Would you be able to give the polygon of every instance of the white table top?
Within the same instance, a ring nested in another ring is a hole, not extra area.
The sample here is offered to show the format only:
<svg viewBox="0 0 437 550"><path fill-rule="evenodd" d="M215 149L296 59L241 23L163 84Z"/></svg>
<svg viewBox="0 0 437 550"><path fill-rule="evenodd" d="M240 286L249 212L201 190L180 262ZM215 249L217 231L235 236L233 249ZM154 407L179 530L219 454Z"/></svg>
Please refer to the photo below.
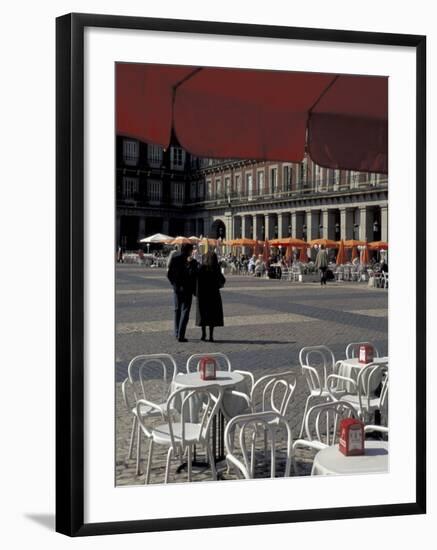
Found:
<svg viewBox="0 0 437 550"><path fill-rule="evenodd" d="M334 475L367 474L388 472L388 458L389 454L387 442L367 440L365 443L365 455L359 456L346 456L340 452L337 445L329 447L318 452L314 459L312 471L312 475Z"/></svg>
<svg viewBox="0 0 437 550"><path fill-rule="evenodd" d="M361 363L359 362L359 358L355 357L354 358L342 359L341 361L344 366L346 366L354 368L360 368L367 364L365 363ZM388 363L389 361L389 357L387 356L385 357L376 357L370 362L373 363Z"/></svg>
<svg viewBox="0 0 437 550"><path fill-rule="evenodd" d="M202 380L198 372L186 374L181 373L177 375L172 383L171 391L191 387L201 387L206 388L210 386L217 385L224 387L224 393L221 408L226 417L230 418L237 415L247 412L247 404L245 400L232 394L229 390L237 390L246 394L250 392L244 376L237 372L217 371L215 380ZM201 401L197 406L200 407ZM195 410L196 406L192 409Z"/></svg>
<svg viewBox="0 0 437 550"><path fill-rule="evenodd" d="M231 387L242 382L245 378L239 372L217 371L215 380L202 380L198 372L186 374L180 373L174 378L174 383L177 388L190 387L207 387L213 385L217 385L225 387Z"/></svg>

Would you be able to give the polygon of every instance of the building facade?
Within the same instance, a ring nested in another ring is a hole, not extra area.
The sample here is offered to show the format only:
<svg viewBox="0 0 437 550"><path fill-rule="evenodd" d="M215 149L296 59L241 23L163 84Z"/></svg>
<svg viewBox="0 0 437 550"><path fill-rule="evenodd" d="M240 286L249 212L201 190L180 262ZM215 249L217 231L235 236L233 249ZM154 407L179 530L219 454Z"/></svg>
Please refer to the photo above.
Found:
<svg viewBox="0 0 437 550"><path fill-rule="evenodd" d="M117 141L117 168L116 172L117 206L116 244L126 249L137 249L139 239L157 232L173 235L220 237L227 239L246 237L260 240L291 236L308 240L317 238L375 240L388 240L388 181L386 175L328 169L318 166L307 156L301 163L224 159L207 159L194 157L178 146L171 146L167 151L157 146L118 136Z"/></svg>

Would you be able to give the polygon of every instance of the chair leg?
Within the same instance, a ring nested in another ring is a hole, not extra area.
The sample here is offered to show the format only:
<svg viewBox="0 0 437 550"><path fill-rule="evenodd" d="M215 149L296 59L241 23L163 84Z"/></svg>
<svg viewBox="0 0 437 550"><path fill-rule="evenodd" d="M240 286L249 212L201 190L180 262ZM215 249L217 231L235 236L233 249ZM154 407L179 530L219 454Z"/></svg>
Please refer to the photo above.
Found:
<svg viewBox="0 0 437 550"><path fill-rule="evenodd" d="M150 439L149 447L149 451L147 465L146 471L145 484L149 484L150 478L150 474L152 458L153 448L154 443L153 439Z"/></svg>
<svg viewBox="0 0 437 550"><path fill-rule="evenodd" d="M141 429L139 423L137 423L137 447L136 468L136 474L138 477L141 473L140 469L141 451Z"/></svg>
<svg viewBox="0 0 437 550"><path fill-rule="evenodd" d="M133 419L131 432L129 448L127 459L127 461L132 460L134 442L135 432L137 425L137 417L135 416L134 415Z"/></svg>
<svg viewBox="0 0 437 550"><path fill-rule="evenodd" d="M214 459L211 448L208 442L206 444L206 449L208 457L209 463L210 461L212 476L212 480L215 481L217 480L217 472ZM228 465L228 472L229 470L229 463Z"/></svg>
<svg viewBox="0 0 437 550"><path fill-rule="evenodd" d="M190 445L188 448L187 464L188 482L191 482L192 480L192 448Z"/></svg>
<svg viewBox="0 0 437 550"><path fill-rule="evenodd" d="M171 458L173 450L171 446L168 450L166 464L165 479L165 483L168 484L170 466Z"/></svg>
<svg viewBox="0 0 437 550"><path fill-rule="evenodd" d="M306 415L310 399L311 399L311 395L309 395L306 401L303 417L301 427L299 434L298 439L301 439L303 435L304 428Z"/></svg>

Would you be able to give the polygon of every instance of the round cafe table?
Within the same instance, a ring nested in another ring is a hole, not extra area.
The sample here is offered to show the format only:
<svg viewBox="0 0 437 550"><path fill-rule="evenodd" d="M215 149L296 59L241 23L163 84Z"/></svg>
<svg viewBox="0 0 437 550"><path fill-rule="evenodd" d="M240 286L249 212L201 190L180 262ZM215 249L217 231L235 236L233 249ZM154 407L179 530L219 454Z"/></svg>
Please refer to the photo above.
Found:
<svg viewBox="0 0 437 550"><path fill-rule="evenodd" d="M172 392L178 389L198 387L199 388L205 388L215 385L221 386L225 389L220 409L217 415L213 420L212 425L212 449L216 462L218 462L224 459L224 438L225 418L230 418L247 411L247 402L242 398L234 395L226 390L235 390L248 394L249 390L247 383L243 375L237 372L227 371L216 371L216 379L212 380L201 380L199 372L184 374L180 373L175 378L171 387ZM193 420L197 417L202 405L202 401L194 396L190 401L190 414ZM178 403L175 403L176 408L178 409Z"/></svg>
<svg viewBox="0 0 437 550"><path fill-rule="evenodd" d="M326 448L318 452L314 459L311 475L342 475L383 473L388 471L388 458L389 454L387 442L379 441L365 440L365 454L360 456L346 456L339 451L338 445L334 445Z"/></svg>

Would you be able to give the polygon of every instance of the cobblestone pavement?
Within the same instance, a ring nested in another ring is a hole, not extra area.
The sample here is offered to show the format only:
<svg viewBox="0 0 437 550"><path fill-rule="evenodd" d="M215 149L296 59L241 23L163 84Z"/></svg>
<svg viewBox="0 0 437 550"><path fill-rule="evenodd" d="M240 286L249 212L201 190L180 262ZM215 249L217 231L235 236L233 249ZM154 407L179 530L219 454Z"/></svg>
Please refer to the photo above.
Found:
<svg viewBox="0 0 437 550"><path fill-rule="evenodd" d="M200 328L194 327L195 305L194 299L187 335L189 342L180 344L173 336L173 302L172 291L163 269L154 269L131 265L117 265L116 280L116 359L115 372L116 394L116 485L132 485L144 483L144 475L136 476L134 459L127 460L132 418L127 412L122 399L121 384L126 377L128 363L135 355L164 352L172 354L177 363L179 371L185 372L186 359L193 353L222 351L227 354L234 369L250 370L256 378L268 373L294 369L299 381L288 416L295 438L298 434L308 390L300 374L298 356L300 348L310 345L325 344L332 349L337 360L344 357L345 347L349 342L372 341L383 355L387 355L388 315L388 295L386 290L370 288L364 283L330 283L324 288L317 282L293 283L288 281L260 279L249 276L228 276L222 295L226 326L215 330L216 343L200 342ZM163 483L166 450L157 448L152 467L151 483ZM302 451L299 457L297 474L309 474L312 455ZM170 482L186 482L186 472L176 473L177 465L174 461ZM211 479L210 469L194 474L193 481ZM234 474L222 471L223 479L236 479ZM142 453L143 460L146 455L145 447ZM144 471L144 459L140 470Z"/></svg>

